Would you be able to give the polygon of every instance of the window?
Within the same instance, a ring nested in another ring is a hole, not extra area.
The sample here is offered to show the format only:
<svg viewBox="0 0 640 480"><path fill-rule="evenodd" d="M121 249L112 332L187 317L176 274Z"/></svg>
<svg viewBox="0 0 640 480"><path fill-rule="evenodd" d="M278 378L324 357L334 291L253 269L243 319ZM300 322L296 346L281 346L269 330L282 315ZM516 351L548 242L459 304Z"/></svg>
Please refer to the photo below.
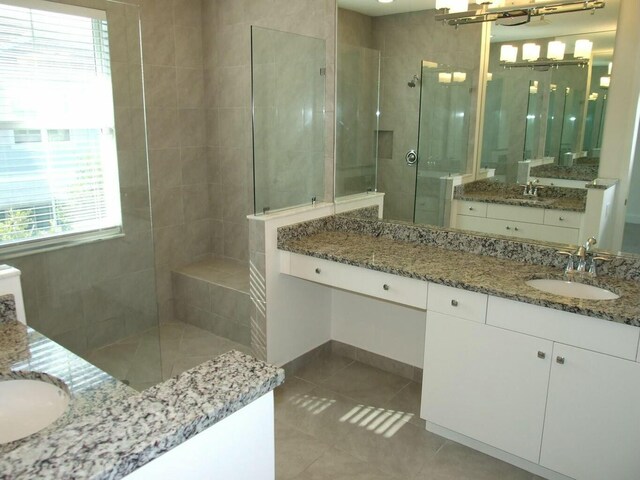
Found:
<svg viewBox="0 0 640 480"><path fill-rule="evenodd" d="M120 234L122 229L106 14L102 11L35 0L0 0L0 172L0 254L38 250L86 237L93 238Z"/></svg>

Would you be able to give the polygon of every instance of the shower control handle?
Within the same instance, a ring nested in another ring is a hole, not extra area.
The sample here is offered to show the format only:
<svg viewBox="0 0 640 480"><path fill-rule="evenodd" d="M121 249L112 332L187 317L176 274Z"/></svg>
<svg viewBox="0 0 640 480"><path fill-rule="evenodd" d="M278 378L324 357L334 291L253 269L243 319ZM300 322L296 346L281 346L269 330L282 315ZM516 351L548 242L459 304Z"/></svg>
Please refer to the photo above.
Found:
<svg viewBox="0 0 640 480"><path fill-rule="evenodd" d="M407 152L405 156L405 159L408 166L412 166L416 164L418 158L417 153L416 151L412 149Z"/></svg>

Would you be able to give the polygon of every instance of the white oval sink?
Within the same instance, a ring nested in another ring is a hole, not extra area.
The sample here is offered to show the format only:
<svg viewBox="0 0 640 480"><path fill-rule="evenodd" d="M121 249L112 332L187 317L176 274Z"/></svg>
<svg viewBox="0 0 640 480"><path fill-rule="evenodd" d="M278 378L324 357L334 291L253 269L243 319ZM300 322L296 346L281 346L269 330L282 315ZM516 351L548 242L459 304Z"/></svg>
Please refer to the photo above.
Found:
<svg viewBox="0 0 640 480"><path fill-rule="evenodd" d="M527 285L544 292L556 295L575 298L593 300L611 300L618 299L619 295L603 288L598 287L581 283L557 279L534 279L526 282Z"/></svg>
<svg viewBox="0 0 640 480"><path fill-rule="evenodd" d="M67 392L55 385L41 380L25 379L7 379L0 382L0 444L11 442L31 435L45 428L57 420L66 411L70 398Z"/></svg>

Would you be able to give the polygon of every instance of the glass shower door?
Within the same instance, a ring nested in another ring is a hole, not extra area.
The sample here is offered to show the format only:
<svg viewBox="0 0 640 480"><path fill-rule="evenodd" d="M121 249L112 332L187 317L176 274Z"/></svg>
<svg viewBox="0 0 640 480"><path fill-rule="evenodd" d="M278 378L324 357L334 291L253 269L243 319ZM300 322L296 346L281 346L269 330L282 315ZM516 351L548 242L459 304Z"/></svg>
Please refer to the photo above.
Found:
<svg viewBox="0 0 640 480"><path fill-rule="evenodd" d="M443 226L447 224L448 188L451 176L466 173L469 165L469 137L471 94L471 83L470 72L460 68L440 65L424 61L422 67L419 138L418 145L418 161L414 215L414 222L418 223Z"/></svg>

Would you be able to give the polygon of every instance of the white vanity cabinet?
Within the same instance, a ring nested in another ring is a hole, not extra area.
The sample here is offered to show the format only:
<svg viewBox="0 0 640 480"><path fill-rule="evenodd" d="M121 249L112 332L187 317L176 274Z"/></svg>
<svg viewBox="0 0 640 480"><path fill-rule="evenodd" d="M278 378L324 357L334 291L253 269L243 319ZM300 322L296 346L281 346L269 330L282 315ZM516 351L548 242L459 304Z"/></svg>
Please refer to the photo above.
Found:
<svg viewBox="0 0 640 480"><path fill-rule="evenodd" d="M640 409L640 364L635 362L640 329L634 327L489 296L485 324L428 311L427 319L421 416L427 420L427 428L459 441L472 438L471 446L478 447L477 442L499 450L487 452L499 456L501 451L511 456L501 458L550 478L638 480L640 476Z"/></svg>
<svg viewBox="0 0 640 480"><path fill-rule="evenodd" d="M421 416L429 421L536 463L539 457L552 347L553 342L434 312L427 312L427 322Z"/></svg>
<svg viewBox="0 0 640 480"><path fill-rule="evenodd" d="M553 365L551 373L540 462L542 466L577 479L600 480L604 479L633 480L640 478L640 457L638 450L640 438L640 364L635 362L561 344L555 344L553 354Z"/></svg>
<svg viewBox="0 0 640 480"><path fill-rule="evenodd" d="M517 238L575 244L581 239L580 231L583 221L584 213L550 209L457 200L454 200L455 207L451 209L456 213L451 226L465 230L491 234L507 235Z"/></svg>

